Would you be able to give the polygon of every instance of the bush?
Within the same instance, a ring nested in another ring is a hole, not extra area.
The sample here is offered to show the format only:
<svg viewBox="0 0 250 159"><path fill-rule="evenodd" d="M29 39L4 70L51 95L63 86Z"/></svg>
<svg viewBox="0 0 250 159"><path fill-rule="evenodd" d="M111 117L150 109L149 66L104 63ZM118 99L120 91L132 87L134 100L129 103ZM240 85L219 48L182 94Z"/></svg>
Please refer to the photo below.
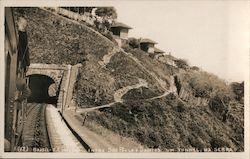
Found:
<svg viewBox="0 0 250 159"><path fill-rule="evenodd" d="M115 8L113 7L97 7L97 10L95 11L96 15L100 16L101 17L115 19L117 18L117 13Z"/></svg>
<svg viewBox="0 0 250 159"><path fill-rule="evenodd" d="M238 101L242 102L243 101L244 93L244 82L240 83L236 82L234 82L230 84L232 90L235 96L235 99Z"/></svg>
<svg viewBox="0 0 250 159"><path fill-rule="evenodd" d="M113 35L112 32L108 31L104 33L101 33L106 37L113 42L116 42L114 38L113 39Z"/></svg>
<svg viewBox="0 0 250 159"><path fill-rule="evenodd" d="M212 92L212 88L211 83L210 85L207 81L200 78L191 78L190 83L189 81L189 86L192 88L193 94L195 97L200 97L207 98L209 97L211 92Z"/></svg>
<svg viewBox="0 0 250 159"><path fill-rule="evenodd" d="M208 103L211 110L215 112L221 113L225 111L228 107L230 101L230 97L227 96L223 94L218 94L214 96L215 97L210 98L209 103Z"/></svg>
<svg viewBox="0 0 250 159"><path fill-rule="evenodd" d="M128 41L129 45L133 48L139 48L140 44L139 40L135 38L129 38Z"/></svg>
<svg viewBox="0 0 250 159"><path fill-rule="evenodd" d="M211 138L210 143L212 151L215 151L215 149L226 147L228 147L228 143L220 138L218 137L212 137L212 140Z"/></svg>
<svg viewBox="0 0 250 159"><path fill-rule="evenodd" d="M188 140L191 146L196 148L201 151L205 148L205 146L201 141L200 139L195 136L191 135L189 135L188 138Z"/></svg>
<svg viewBox="0 0 250 159"><path fill-rule="evenodd" d="M141 88L129 90L122 98L126 100L136 100L147 99L160 95L158 94L157 94L148 88L144 87L139 87Z"/></svg>
<svg viewBox="0 0 250 159"><path fill-rule="evenodd" d="M176 106L176 111L181 113L184 112L186 108L185 107L184 103L181 101L179 101L177 107Z"/></svg>
<svg viewBox="0 0 250 159"><path fill-rule="evenodd" d="M190 90L193 95L193 96L197 97L206 98L214 97L218 93L223 95L223 94L230 97L231 99L232 95L232 92L226 82L220 79L216 76L210 73L208 73L204 71L195 72L191 71L188 71L180 75L179 79L181 79L181 83L186 90ZM178 91L178 86L176 82L177 89Z"/></svg>
<svg viewBox="0 0 250 159"><path fill-rule="evenodd" d="M165 99L170 100L175 100L177 98L175 94L173 93L169 93L166 97Z"/></svg>
<svg viewBox="0 0 250 159"><path fill-rule="evenodd" d="M200 70L200 68L196 66L192 66L191 69L191 70L198 71Z"/></svg>
<svg viewBox="0 0 250 159"><path fill-rule="evenodd" d="M178 67L184 69L188 69L189 67L188 62L186 60L182 59L176 59L178 60L174 60L174 61L177 66Z"/></svg>
<svg viewBox="0 0 250 159"><path fill-rule="evenodd" d="M126 43L122 45L122 49L123 48L125 52L131 52L132 50L132 49L129 44Z"/></svg>

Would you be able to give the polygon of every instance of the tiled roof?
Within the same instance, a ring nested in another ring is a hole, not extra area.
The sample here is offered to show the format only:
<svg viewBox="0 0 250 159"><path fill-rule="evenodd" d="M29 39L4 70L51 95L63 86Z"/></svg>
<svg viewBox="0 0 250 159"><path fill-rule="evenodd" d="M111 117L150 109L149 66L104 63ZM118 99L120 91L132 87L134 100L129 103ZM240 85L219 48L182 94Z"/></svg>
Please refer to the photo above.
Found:
<svg viewBox="0 0 250 159"><path fill-rule="evenodd" d="M129 29L131 29L133 28L123 23L119 22L115 22L111 27L117 27Z"/></svg>

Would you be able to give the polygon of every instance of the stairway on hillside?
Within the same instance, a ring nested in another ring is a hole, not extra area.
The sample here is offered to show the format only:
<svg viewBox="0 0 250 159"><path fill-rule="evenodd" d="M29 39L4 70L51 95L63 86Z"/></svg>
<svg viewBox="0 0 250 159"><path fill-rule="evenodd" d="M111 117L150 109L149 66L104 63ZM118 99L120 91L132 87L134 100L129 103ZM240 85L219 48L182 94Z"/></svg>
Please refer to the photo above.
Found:
<svg viewBox="0 0 250 159"><path fill-rule="evenodd" d="M98 62L102 67L106 67L106 66L110 61L110 60L116 53L120 51L120 48L116 47L115 47L111 50L113 51L108 52L108 54L104 55L102 61L98 61Z"/></svg>
<svg viewBox="0 0 250 159"><path fill-rule="evenodd" d="M141 78L137 79L139 80L139 83L134 85L124 87L118 90L114 93L114 98L115 102L122 102L122 98L128 91L133 89L137 89L141 87L148 87L148 83L143 79L139 79Z"/></svg>
<svg viewBox="0 0 250 159"><path fill-rule="evenodd" d="M163 90L167 91L166 85L167 86L165 81L158 77L157 76L154 72L150 71L142 65L140 61L130 53L128 53L123 50L121 51L124 53L134 61L145 71L154 78L157 82L163 89Z"/></svg>

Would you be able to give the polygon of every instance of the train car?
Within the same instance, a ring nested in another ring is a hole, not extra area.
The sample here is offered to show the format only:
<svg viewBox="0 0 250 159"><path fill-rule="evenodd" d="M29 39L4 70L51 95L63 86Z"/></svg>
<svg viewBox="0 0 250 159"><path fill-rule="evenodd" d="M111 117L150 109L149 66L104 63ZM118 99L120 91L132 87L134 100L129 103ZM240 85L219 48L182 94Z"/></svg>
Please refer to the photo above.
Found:
<svg viewBox="0 0 250 159"><path fill-rule="evenodd" d="M15 100L20 96L22 92L17 90L16 84L17 80L21 79L27 82L25 75L25 71L21 66L23 61L18 60L18 56L20 51L18 51L22 44L20 43L17 30L15 23L13 12L12 8L8 7L5 7L5 42L4 46L5 56L5 115L4 119L5 124L4 131L5 143L4 147L5 151L15 151L15 149L21 141L22 131L23 127L24 113L26 101L18 102Z"/></svg>

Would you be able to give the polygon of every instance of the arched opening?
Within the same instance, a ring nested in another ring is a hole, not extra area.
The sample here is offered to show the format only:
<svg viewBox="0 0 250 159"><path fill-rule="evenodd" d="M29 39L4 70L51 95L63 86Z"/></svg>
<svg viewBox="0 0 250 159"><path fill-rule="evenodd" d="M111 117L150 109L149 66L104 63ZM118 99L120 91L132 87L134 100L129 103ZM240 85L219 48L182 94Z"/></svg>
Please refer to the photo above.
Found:
<svg viewBox="0 0 250 159"><path fill-rule="evenodd" d="M31 90L32 95L28 98L28 102L43 103L56 104L57 102L59 92L56 85L54 80L50 77L45 75L35 74L27 76L29 77L29 87Z"/></svg>

